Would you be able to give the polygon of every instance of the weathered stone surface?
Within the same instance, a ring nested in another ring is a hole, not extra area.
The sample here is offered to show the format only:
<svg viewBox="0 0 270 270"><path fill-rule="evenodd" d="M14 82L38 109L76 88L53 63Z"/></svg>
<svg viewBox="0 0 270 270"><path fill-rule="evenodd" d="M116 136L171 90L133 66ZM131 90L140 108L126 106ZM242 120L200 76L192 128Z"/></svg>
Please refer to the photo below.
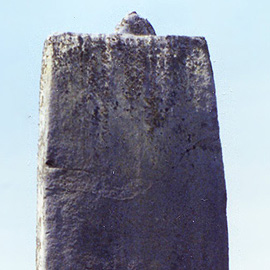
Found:
<svg viewBox="0 0 270 270"><path fill-rule="evenodd" d="M115 30L117 34L125 34L144 35L156 35L154 30L152 26L147 19L141 18L136 12L132 12L122 19L121 23L117 25Z"/></svg>
<svg viewBox="0 0 270 270"><path fill-rule="evenodd" d="M228 270L227 226L226 217L226 195L213 76L205 38L176 36L88 35L66 33L49 37L45 43L41 83L40 106L40 134L39 151L37 269L69 270L128 270L159 270L201 269Z"/></svg>

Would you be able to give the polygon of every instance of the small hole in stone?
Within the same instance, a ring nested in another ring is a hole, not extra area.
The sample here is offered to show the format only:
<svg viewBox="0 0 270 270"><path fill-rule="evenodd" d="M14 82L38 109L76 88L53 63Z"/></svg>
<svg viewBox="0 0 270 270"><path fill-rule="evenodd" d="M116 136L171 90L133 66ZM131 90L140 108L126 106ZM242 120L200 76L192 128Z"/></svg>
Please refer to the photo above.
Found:
<svg viewBox="0 0 270 270"><path fill-rule="evenodd" d="M54 166L54 164L53 160L48 159L45 164L50 167Z"/></svg>

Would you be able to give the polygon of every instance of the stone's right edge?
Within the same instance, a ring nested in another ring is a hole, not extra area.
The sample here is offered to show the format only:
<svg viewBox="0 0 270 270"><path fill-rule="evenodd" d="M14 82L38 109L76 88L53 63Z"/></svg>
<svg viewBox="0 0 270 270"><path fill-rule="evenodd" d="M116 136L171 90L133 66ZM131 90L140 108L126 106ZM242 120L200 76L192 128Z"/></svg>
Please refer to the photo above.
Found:
<svg viewBox="0 0 270 270"><path fill-rule="evenodd" d="M190 37L168 36L166 38L171 47L168 51L171 66L167 68L173 79L171 83L171 89L176 89L176 95L181 101L181 108L174 108L174 116L179 115L172 120L179 123L177 132L185 134L181 139L186 142L185 149L180 156L178 170L186 175L180 180L185 179L189 181L186 185L186 199L184 208L187 214L179 215L179 220L185 216L187 222L190 222L190 226L182 227L187 243L190 239L190 245L187 250L192 251L191 262L185 262L186 269L208 269L229 270L228 245L227 210L227 199L222 150L220 139L217 108L216 94L213 71L207 42L204 37ZM172 131L177 131L172 121L166 126ZM173 170L178 166L172 166ZM196 260L192 261L195 256Z"/></svg>

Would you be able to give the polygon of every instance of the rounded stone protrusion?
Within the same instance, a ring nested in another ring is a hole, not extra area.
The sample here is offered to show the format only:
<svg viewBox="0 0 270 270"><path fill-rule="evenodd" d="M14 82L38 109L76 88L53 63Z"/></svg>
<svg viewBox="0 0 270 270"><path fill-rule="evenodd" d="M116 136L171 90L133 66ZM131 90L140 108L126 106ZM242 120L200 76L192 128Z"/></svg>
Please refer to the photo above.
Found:
<svg viewBox="0 0 270 270"><path fill-rule="evenodd" d="M120 23L116 26L115 31L118 34L124 34L143 35L156 35L155 30L147 19L141 18L135 11L131 13L130 13L124 17Z"/></svg>

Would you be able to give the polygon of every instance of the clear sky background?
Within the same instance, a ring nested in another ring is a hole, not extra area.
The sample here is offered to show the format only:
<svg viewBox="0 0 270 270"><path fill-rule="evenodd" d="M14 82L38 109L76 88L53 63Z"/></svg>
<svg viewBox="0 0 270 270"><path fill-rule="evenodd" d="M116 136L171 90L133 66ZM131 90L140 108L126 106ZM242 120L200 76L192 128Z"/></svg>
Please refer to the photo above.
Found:
<svg viewBox="0 0 270 270"><path fill-rule="evenodd" d="M228 196L228 216L230 251L230 270L270 270L270 107L270 0L251 1L247 0L168 0L164 1L154 0L125 1L121 0L101 0L95 1L87 0L67 1L48 0L44 1L34 0L21 1L11 0L1 2L0 13L0 98L1 102L0 111L0 167L1 171L0 188L0 270L28 270L35 269L36 177L37 158L39 85L43 44L47 36L55 32L112 33L116 24L129 12L135 10L151 22L158 35L171 35L205 36L208 42L215 78L220 128Z"/></svg>

